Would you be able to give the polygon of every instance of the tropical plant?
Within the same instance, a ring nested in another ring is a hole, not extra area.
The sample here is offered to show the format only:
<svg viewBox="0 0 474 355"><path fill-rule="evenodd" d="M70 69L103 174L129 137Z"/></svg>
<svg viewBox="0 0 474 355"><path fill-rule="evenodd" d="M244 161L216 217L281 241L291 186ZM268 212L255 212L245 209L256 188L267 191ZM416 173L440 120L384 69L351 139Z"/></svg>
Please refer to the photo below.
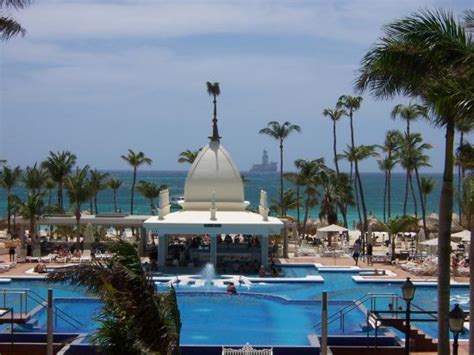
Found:
<svg viewBox="0 0 474 355"><path fill-rule="evenodd" d="M59 269L48 274L48 279L53 282L65 282L84 287L90 292L100 298L104 305L98 318L100 326L92 338L93 342L99 346L101 352L113 355L152 354L165 354L176 355L180 353L179 342L181 324L179 311L177 305L176 293L173 288L168 292L156 292L153 281L143 270L140 259L134 246L124 241L118 241L109 246L114 255L110 260L100 261Z"/></svg>
<svg viewBox="0 0 474 355"><path fill-rule="evenodd" d="M457 124L456 128L459 133L459 144L456 150L456 158L455 163L458 167L458 172L457 170L458 177L457 192L459 212L459 217L462 221L462 209L460 200L462 195L462 183L464 179L465 175L465 169L459 159L459 154L462 149L464 145L464 135L470 132L474 127L474 120L470 119L466 119L456 123Z"/></svg>
<svg viewBox="0 0 474 355"><path fill-rule="evenodd" d="M340 172L338 162L337 146L337 142L336 123L340 120L342 116L346 114L344 110L336 108L335 109L327 108L323 110L323 116L327 117L332 121L333 125L333 148L334 162L337 174Z"/></svg>
<svg viewBox="0 0 474 355"><path fill-rule="evenodd" d="M26 188L30 193L35 194L39 193L43 189L48 177L46 170L37 167L36 163L31 167L27 167L23 175L23 181Z"/></svg>
<svg viewBox="0 0 474 355"><path fill-rule="evenodd" d="M32 241L33 250L37 250L39 239L38 241L37 228L37 221L45 212L44 195L40 191L35 193L29 193L26 200L22 204L19 209L19 212L23 218L29 220L29 235ZM25 245L24 235L21 235L21 248L24 249Z"/></svg>
<svg viewBox="0 0 474 355"><path fill-rule="evenodd" d="M109 188L110 187L113 191L113 195L114 211L116 212L118 211L117 204L117 192L120 188L123 182L117 178L113 177L108 181Z"/></svg>
<svg viewBox="0 0 474 355"><path fill-rule="evenodd" d="M300 126L289 123L291 122L286 121L282 124L276 121L270 121L267 126L259 131L259 134L264 134L269 136L273 138L279 142L280 154L280 205L283 205L283 192L284 188L283 183L283 144L285 139L293 132L301 132ZM283 215L286 215L286 211L283 211Z"/></svg>
<svg viewBox="0 0 474 355"><path fill-rule="evenodd" d="M453 205L453 164L454 136L456 123L468 117L473 117L474 107L473 91L474 81L474 71L471 64L474 53L474 45L471 35L467 34L462 24L456 21L455 17L450 11L436 10L423 10L393 22L385 26L383 37L367 52L363 59L356 85L360 91L368 90L377 97L387 98L402 94L418 99L432 111L431 117L435 125L446 128L443 182L441 189L439 217L438 280L438 354L446 354L450 351L448 318L450 291L450 241Z"/></svg>
<svg viewBox="0 0 474 355"><path fill-rule="evenodd" d="M140 181L137 186L137 191L142 194L145 199L149 200L151 213L153 215L155 214L156 208L155 200L159 197L161 191L166 189L168 187L165 185L159 185L153 182L145 181Z"/></svg>
<svg viewBox="0 0 474 355"><path fill-rule="evenodd" d="M213 113L213 132L211 137L210 138L215 141L218 141L220 138L218 130L217 121L217 96L219 96L221 92L220 90L220 86L218 82L210 83L212 82L206 82L207 90L208 94L213 97L213 104L214 108Z"/></svg>
<svg viewBox="0 0 474 355"><path fill-rule="evenodd" d="M382 151L386 154L385 159L388 161L385 163L386 175L386 188L384 191L384 201L386 197L387 207L387 213L388 219L391 219L391 176L392 170L399 162L398 150L402 135L400 131L395 130L391 130L386 132L384 143L381 147ZM385 210L385 203L384 205L384 212ZM385 219L385 212L384 217Z"/></svg>
<svg viewBox="0 0 474 355"><path fill-rule="evenodd" d="M7 230L10 235L11 233L11 211L12 207L11 202L12 191L19 181L21 176L21 168L18 166L14 168L9 167L4 165L0 177L0 186L6 190L7 196Z"/></svg>
<svg viewBox="0 0 474 355"><path fill-rule="evenodd" d="M48 192L48 206L51 206L52 198L52 191L56 186L55 182L52 180L50 176L47 176L46 181L45 179L44 187Z"/></svg>
<svg viewBox="0 0 474 355"><path fill-rule="evenodd" d="M91 201L91 207L93 201L93 209L91 208L91 213L99 214L97 199L98 201L98 195L100 191L107 189L108 185L108 181L106 180L109 176L109 173L101 172L96 169L89 171L89 189Z"/></svg>
<svg viewBox="0 0 474 355"><path fill-rule="evenodd" d="M82 168L77 167L73 174L67 176L64 183L70 203L73 207L76 219L76 248L80 248L80 241L81 231L80 227L81 209L82 204L90 199L90 185L88 180L89 166L86 165Z"/></svg>
<svg viewBox="0 0 474 355"><path fill-rule="evenodd" d="M387 207L388 203L387 203L389 192L389 178L390 174L396 163L394 159L391 159L387 156L383 158L380 158L377 160L380 171L384 173L384 181L383 212L383 218L384 222L387 222Z"/></svg>
<svg viewBox="0 0 474 355"><path fill-rule="evenodd" d="M294 172L289 172L284 174L283 178L288 181L294 184L295 190L295 200L296 204L295 207L297 215L297 228L299 231L300 227L300 218L301 196L301 188L304 184L299 174Z"/></svg>
<svg viewBox="0 0 474 355"><path fill-rule="evenodd" d="M419 104L413 103L409 103L408 105L400 104L396 105L391 112L391 116L394 120L398 117L406 122L407 126L406 127L406 134L409 135L410 133L410 122L417 120L419 118L428 118L428 112L427 107Z"/></svg>
<svg viewBox="0 0 474 355"><path fill-rule="evenodd" d="M56 152L50 151L48 156L46 160L41 163L42 167L46 169L51 179L56 183L57 187L57 204L62 208L64 208L63 197L63 187L65 178L71 173L72 169L75 164L77 159L75 155L68 151L61 151Z"/></svg>
<svg viewBox="0 0 474 355"><path fill-rule="evenodd" d="M364 160L370 157L378 157L378 153L375 151L376 145L360 145L355 147L352 149L349 145L342 156L349 161L354 163L354 182L356 198L356 204L357 202L357 193L359 194L363 219L362 222L364 232L367 232L368 228L368 223L367 208L364 193L362 181L359 170L359 162Z"/></svg>
<svg viewBox="0 0 474 355"><path fill-rule="evenodd" d="M134 215L133 214L134 204L134 197L135 187L136 183L137 169L144 164L151 165L152 161L150 158L146 157L144 153L140 151L137 153L130 149L128 151L128 155L122 155L121 158L126 161L129 165L133 167L133 176L131 189L130 208L130 214Z"/></svg>
<svg viewBox="0 0 474 355"><path fill-rule="evenodd" d="M197 150L186 150L180 153L179 156L178 163L186 163L193 164L198 155L201 150L201 148Z"/></svg>
<svg viewBox="0 0 474 355"><path fill-rule="evenodd" d="M362 102L363 98L359 96L343 95L340 96L336 105L337 109L344 109L344 114L349 117L350 121L351 143L351 148L354 149L355 147L354 129L353 122L353 115L355 111L359 110ZM356 163L351 161L350 164L350 177L351 183L353 176L353 163Z"/></svg>
<svg viewBox="0 0 474 355"><path fill-rule="evenodd" d="M283 211L288 211L289 209L293 209L302 201L298 201L298 197L297 196L295 191L291 189L287 189L284 191L283 198L283 205L281 205L281 201L279 199L277 200L273 199L271 202L270 208L269 208L271 212L277 216L281 217L285 217L285 215L283 215ZM299 199L301 200L301 196Z"/></svg>
<svg viewBox="0 0 474 355"><path fill-rule="evenodd" d="M24 28L17 21L11 17L3 15L0 11L0 37L3 40L7 40L15 36L19 35L23 36L26 32ZM3 8L8 9L8 10L12 8L18 10L26 7L31 4L32 0L2 0L0 3L0 10Z"/></svg>
<svg viewBox="0 0 474 355"><path fill-rule="evenodd" d="M391 259L395 261L395 255L396 255L395 251L396 241L395 239L398 233L416 230L418 227L418 223L417 219L411 216L403 216L392 219L389 219L388 222L383 224L384 229L388 232L391 243L391 248L392 250L391 255Z"/></svg>
<svg viewBox="0 0 474 355"><path fill-rule="evenodd" d="M310 208L316 207L320 193L319 188L321 183L320 176L321 172L327 168L324 163L324 158L318 158L320 159L310 160L299 159L295 161L295 165L298 170L304 189L305 196L304 201L304 214L302 230L303 237L306 233L306 229Z"/></svg>
<svg viewBox="0 0 474 355"><path fill-rule="evenodd" d="M433 192L436 185L436 181L430 177L422 176L420 178L420 189L424 203L425 206L427 206L427 196Z"/></svg>

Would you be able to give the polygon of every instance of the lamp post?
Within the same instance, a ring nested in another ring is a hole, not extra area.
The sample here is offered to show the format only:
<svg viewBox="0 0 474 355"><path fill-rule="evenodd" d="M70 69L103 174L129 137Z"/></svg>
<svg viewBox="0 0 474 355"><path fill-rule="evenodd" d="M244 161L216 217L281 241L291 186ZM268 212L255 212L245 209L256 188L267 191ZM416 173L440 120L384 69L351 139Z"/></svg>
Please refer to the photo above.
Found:
<svg viewBox="0 0 474 355"><path fill-rule="evenodd" d="M405 354L409 355L410 345L410 304L414 297L416 289L415 285L411 282L408 276L402 287L402 292L403 298L406 302L406 317L405 340Z"/></svg>
<svg viewBox="0 0 474 355"><path fill-rule="evenodd" d="M448 315L449 323L449 327L454 336L453 347L453 355L458 355L458 341L459 333L463 331L465 317L464 316L464 311L460 308L459 304L455 304L455 305Z"/></svg>

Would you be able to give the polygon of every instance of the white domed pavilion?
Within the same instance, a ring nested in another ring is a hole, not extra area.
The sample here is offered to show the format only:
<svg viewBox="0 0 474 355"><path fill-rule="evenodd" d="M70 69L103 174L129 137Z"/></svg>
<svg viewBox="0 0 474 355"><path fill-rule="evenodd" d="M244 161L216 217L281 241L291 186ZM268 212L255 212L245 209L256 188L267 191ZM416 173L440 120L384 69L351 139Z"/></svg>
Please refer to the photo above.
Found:
<svg viewBox="0 0 474 355"><path fill-rule="evenodd" d="M244 187L240 172L227 151L220 142L220 138L217 132L217 120L214 116L214 125L213 134L208 144L204 146L196 158L189 171L185 182L184 195L184 200L180 202L182 210L170 214L169 190L163 191L160 195L160 203L159 216L151 217L144 222L144 226L148 232L158 235L159 240L158 255L158 267L164 267L168 258L169 236L210 236L208 260L216 266L219 261L234 257L227 248L225 253L219 251L217 240L221 236L229 234L258 236L260 244L260 261L264 266L268 266L268 236L272 234L279 234L284 224L277 218L268 216L266 193L262 190L258 214L245 210L249 204L244 198ZM239 250L239 256L243 250Z"/></svg>

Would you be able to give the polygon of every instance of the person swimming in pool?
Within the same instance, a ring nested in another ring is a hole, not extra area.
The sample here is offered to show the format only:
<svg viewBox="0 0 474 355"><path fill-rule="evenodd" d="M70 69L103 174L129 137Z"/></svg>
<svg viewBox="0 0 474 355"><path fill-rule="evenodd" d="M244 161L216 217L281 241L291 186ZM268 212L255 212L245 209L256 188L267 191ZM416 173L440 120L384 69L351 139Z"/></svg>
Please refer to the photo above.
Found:
<svg viewBox="0 0 474 355"><path fill-rule="evenodd" d="M227 287L227 294L232 295L236 295L237 293L236 287L235 286L233 282L230 282Z"/></svg>

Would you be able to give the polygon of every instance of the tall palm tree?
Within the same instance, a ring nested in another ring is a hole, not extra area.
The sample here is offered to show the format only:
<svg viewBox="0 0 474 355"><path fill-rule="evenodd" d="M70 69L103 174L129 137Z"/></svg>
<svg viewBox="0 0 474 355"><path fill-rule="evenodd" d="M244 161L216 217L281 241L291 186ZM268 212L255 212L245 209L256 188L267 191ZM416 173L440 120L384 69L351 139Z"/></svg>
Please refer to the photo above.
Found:
<svg viewBox="0 0 474 355"><path fill-rule="evenodd" d="M387 205L389 182L389 173L393 169L395 165L395 161L394 160L389 158L390 157L386 157L378 159L378 162L379 170L384 173L384 181L383 212L383 218L384 222L387 222Z"/></svg>
<svg viewBox="0 0 474 355"><path fill-rule="evenodd" d="M321 183L320 175L323 170L327 168L324 163L324 158L318 158L320 159L310 160L299 159L295 161L295 165L301 177L301 181L302 181L305 187L304 191L305 193L304 206L304 214L302 231L303 237L306 233L306 229L309 213L310 208L316 206L318 200L319 192L319 187Z"/></svg>
<svg viewBox="0 0 474 355"><path fill-rule="evenodd" d="M439 215L440 219L439 234L438 267L438 354L448 354L450 350L448 321L450 290L450 240L453 205L453 170L454 136L456 123L467 117L471 117L474 110L474 100L472 95L474 83L474 73L470 65L474 51L474 44L471 36L467 34L461 23L457 22L455 16L450 12L438 10L424 10L395 21L385 26L384 34L364 56L356 86L361 91L368 90L374 95L382 98L393 97L399 94L404 94L422 101L433 112L432 119L437 126L446 128L443 182L441 190Z"/></svg>
<svg viewBox="0 0 474 355"><path fill-rule="evenodd" d="M120 180L114 177L112 177L108 182L109 187L113 190L113 198L114 208L114 212L116 212L118 211L117 204L117 192L120 188L123 182Z"/></svg>
<svg viewBox="0 0 474 355"><path fill-rule="evenodd" d="M26 188L30 192L34 194L39 193L44 187L48 177L46 170L42 168L38 168L36 163L31 167L27 167L23 175L23 181Z"/></svg>
<svg viewBox="0 0 474 355"><path fill-rule="evenodd" d="M286 121L282 124L276 121L270 121L267 126L259 131L259 134L264 134L269 136L273 138L279 142L280 154L280 197L281 205L283 205L283 144L285 139L293 132L301 132L300 126L289 123L291 122ZM286 212L287 211L283 211L285 216Z"/></svg>
<svg viewBox="0 0 474 355"><path fill-rule="evenodd" d="M80 244L80 240L81 232L80 228L81 208L82 204L90 199L90 185L88 180L89 166L86 165L82 168L77 167L73 174L67 176L64 183L70 203L74 209L76 220L76 247L79 248Z"/></svg>
<svg viewBox="0 0 474 355"><path fill-rule="evenodd" d="M429 177L421 176L420 179L420 189L425 207L427 206L427 196L433 192L436 185L436 181L433 179Z"/></svg>
<svg viewBox="0 0 474 355"><path fill-rule="evenodd" d="M359 167L358 163L370 157L378 157L378 153L375 151L376 145L361 145L353 147L355 148L348 147L343 155L346 159L354 163L354 183L360 196L360 200L363 219L363 231L367 233L368 227L368 223L367 208L364 193L362 181L360 174Z"/></svg>
<svg viewBox="0 0 474 355"><path fill-rule="evenodd" d="M65 178L71 173L72 169L76 162L76 155L68 151L60 151L56 152L50 151L49 155L45 161L43 161L41 165L47 170L49 175L53 181L57 184L57 204L62 208L64 207L63 200L63 186Z"/></svg>
<svg viewBox="0 0 474 355"><path fill-rule="evenodd" d="M5 16L0 12L0 38L3 40L7 40L15 36L19 35L23 36L26 32L24 28L14 19L11 17ZM4 8L8 10L12 9L21 9L31 4L32 0L2 0L0 3L0 10Z"/></svg>
<svg viewBox="0 0 474 355"><path fill-rule="evenodd" d="M341 173L340 172L338 162L337 146L337 142L336 123L340 120L342 116L346 114L344 110L336 108L335 109L327 108L323 110L323 116L328 117L333 123L333 149L334 161L337 174Z"/></svg>
<svg viewBox="0 0 474 355"><path fill-rule="evenodd" d="M349 117L350 121L351 141L351 148L354 149L355 147L354 129L353 122L353 115L355 111L359 110L362 102L363 98L359 96L343 95L340 96L336 105L337 109L344 109L344 114ZM353 166L353 162L350 162L350 178L352 183Z"/></svg>
<svg viewBox="0 0 474 355"><path fill-rule="evenodd" d="M98 195L100 191L107 189L108 185L108 181L106 180L109 176L109 173L103 172L98 171L97 169L89 170L89 187L91 202L93 201L93 205L94 209L90 212L97 214L99 213L97 199L98 201Z"/></svg>
<svg viewBox="0 0 474 355"><path fill-rule="evenodd" d="M179 155L178 163L186 163L193 164L198 155L202 148L201 148L197 150L189 150L189 149L182 152Z"/></svg>
<svg viewBox="0 0 474 355"><path fill-rule="evenodd" d="M12 191L19 181L21 176L21 168L18 166L14 168L11 168L5 165L4 164L0 178L0 186L6 190L7 196L7 230L10 235L11 233L11 211L12 207L11 203Z"/></svg>
<svg viewBox="0 0 474 355"><path fill-rule="evenodd" d="M128 151L128 155L122 155L121 158L126 161L129 165L133 167L133 176L131 189L130 210L130 214L134 215L133 214L134 204L134 197L135 187L136 183L137 169L144 164L151 165L152 161L150 158L146 157L144 153L141 151L137 153L130 149Z"/></svg>
<svg viewBox="0 0 474 355"><path fill-rule="evenodd" d="M410 135L410 122L417 120L419 118L428 118L428 111L427 107L419 104L413 103L409 103L408 105L400 104L397 105L392 109L391 116L394 120L398 117L406 122L407 126L406 127L406 134Z"/></svg>
<svg viewBox="0 0 474 355"><path fill-rule="evenodd" d="M30 192L27 198L20 207L19 211L23 218L29 220L29 235L33 243L33 250L36 251L38 246L37 221L46 211L44 201L43 199L44 197L43 193L39 192ZM25 245L24 234L21 237L21 248L24 249Z"/></svg>
<svg viewBox="0 0 474 355"><path fill-rule="evenodd" d="M213 104L214 108L213 113L213 132L211 137L210 138L215 141L218 141L220 138L218 130L217 121L217 96L219 96L221 92L219 83L217 82L211 83L213 82L206 82L207 90L208 94L213 97Z"/></svg>
<svg viewBox="0 0 474 355"><path fill-rule="evenodd" d="M109 260L77 265L70 268L63 268L48 274L48 279L54 282L67 282L84 288L99 298L104 305L98 318L100 327L92 337L92 341L96 344L103 353L114 355L125 354L163 354L176 355L180 354L179 343L181 325L180 314L177 305L176 294L173 287L169 292L155 292L154 284L151 279L142 268L141 262L136 250L132 244L123 241L119 241L109 245L114 256Z"/></svg>
<svg viewBox="0 0 474 355"><path fill-rule="evenodd" d="M52 190L56 187L56 183L52 180L50 176L47 176L46 181L45 179L44 187L48 192L48 206L51 206L52 198Z"/></svg>
<svg viewBox="0 0 474 355"><path fill-rule="evenodd" d="M388 170L387 171L387 184L386 188L387 206L387 213L388 219L391 219L391 175L392 171L395 166L399 161L399 157L397 153L401 139L402 135L400 131L396 130L390 130L386 132L384 143L381 148L386 155L386 159L392 163L387 165Z"/></svg>
<svg viewBox="0 0 474 355"><path fill-rule="evenodd" d="M153 182L145 181L144 182L143 180L138 183L137 187L137 191L142 194L145 199L149 200L151 213L153 215L155 214L156 208L155 200L159 197L161 191L167 188L167 186L165 185L159 185Z"/></svg>

